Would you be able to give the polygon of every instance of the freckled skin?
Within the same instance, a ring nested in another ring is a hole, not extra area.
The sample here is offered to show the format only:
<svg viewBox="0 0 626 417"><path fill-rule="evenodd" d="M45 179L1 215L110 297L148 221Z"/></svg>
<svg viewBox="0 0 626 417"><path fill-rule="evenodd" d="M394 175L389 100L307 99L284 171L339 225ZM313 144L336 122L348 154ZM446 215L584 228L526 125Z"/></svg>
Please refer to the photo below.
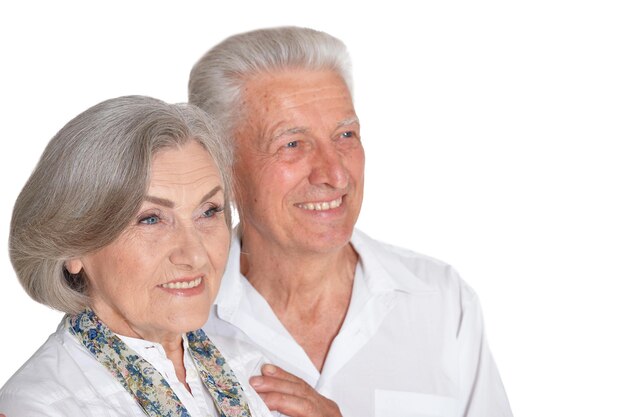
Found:
<svg viewBox="0 0 626 417"><path fill-rule="evenodd" d="M364 176L364 153L360 138L360 128L348 89L340 76L331 71L290 70L256 75L248 79L244 88L243 121L234 132L237 147L235 168L238 205L242 228L242 254L240 260L241 271L268 303L282 324L304 350L318 370L322 369L328 351L344 320L350 300L358 255L349 243L361 207ZM255 377L251 381L269 408L290 416L327 417L341 415L336 404L319 394L304 381L275 367L270 371L265 366L262 377ZM311 211L310 207L338 200L342 201L339 207L327 210Z"/></svg>
<svg viewBox="0 0 626 417"><path fill-rule="evenodd" d="M92 307L104 323L114 331L123 335L145 339L165 344L171 341L180 348L181 333L200 328L205 322L220 283L227 257L230 235L223 212L211 213L211 207L223 207L224 199L219 173L211 157L201 145L192 140L181 147L163 150L154 156L151 172L151 178L147 195L172 201L173 207L168 207L145 200L136 217L115 241L100 250L66 262L69 271L75 273L84 268L89 281ZM173 280L202 276L204 287L200 295L184 297L163 290L160 285ZM200 200L216 187L221 189L206 201Z"/></svg>
<svg viewBox="0 0 626 417"><path fill-rule="evenodd" d="M237 158L235 169L239 191L237 195L243 227L244 239L273 246L282 253L297 252L301 254L326 253L341 250L348 242L361 207L363 189L364 157L358 122L343 126L337 126L343 121L357 118L348 89L342 79L335 72L295 70L255 76L248 81L244 90L246 122L236 130ZM343 196L343 205L333 216L302 210L297 203L328 201ZM285 147L291 141L298 142L295 148ZM291 129L296 133L280 134Z"/></svg>

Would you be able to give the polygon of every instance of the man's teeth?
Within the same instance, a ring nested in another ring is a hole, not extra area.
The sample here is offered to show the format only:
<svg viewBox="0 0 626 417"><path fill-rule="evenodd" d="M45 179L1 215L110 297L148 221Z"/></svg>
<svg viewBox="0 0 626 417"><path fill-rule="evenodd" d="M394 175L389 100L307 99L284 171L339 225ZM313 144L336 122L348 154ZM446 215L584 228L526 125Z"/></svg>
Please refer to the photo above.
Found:
<svg viewBox="0 0 626 417"><path fill-rule="evenodd" d="M307 203L298 204L297 207L307 210L311 210L320 211L332 209L336 208L340 206L342 202L342 197L340 197L335 200L329 202Z"/></svg>
<svg viewBox="0 0 626 417"><path fill-rule="evenodd" d="M171 289L188 289L196 287L202 282L202 278L200 277L191 281L182 281L162 284L161 287Z"/></svg>

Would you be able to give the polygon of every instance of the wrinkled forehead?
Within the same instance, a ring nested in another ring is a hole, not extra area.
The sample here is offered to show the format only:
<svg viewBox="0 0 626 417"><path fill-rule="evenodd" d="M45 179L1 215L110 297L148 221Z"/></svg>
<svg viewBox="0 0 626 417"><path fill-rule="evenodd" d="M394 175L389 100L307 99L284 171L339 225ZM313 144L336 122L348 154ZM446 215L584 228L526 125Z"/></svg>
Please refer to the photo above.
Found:
<svg viewBox="0 0 626 417"><path fill-rule="evenodd" d="M347 120L356 120L356 114L350 92L344 80L337 72L329 70L309 70L295 69L281 71L273 73L262 73L252 76L243 84L242 95L242 114L239 127L253 128L259 136L269 134L275 129L304 128L321 127L320 124L333 124L342 123Z"/></svg>
<svg viewBox="0 0 626 417"><path fill-rule="evenodd" d="M296 93L300 91L323 89L335 89L340 90L342 95L352 99L351 93L345 81L339 73L333 70L327 69L312 70L297 68L285 69L270 72L261 72L248 75L243 83L243 91L244 101L259 99L269 99L286 92Z"/></svg>

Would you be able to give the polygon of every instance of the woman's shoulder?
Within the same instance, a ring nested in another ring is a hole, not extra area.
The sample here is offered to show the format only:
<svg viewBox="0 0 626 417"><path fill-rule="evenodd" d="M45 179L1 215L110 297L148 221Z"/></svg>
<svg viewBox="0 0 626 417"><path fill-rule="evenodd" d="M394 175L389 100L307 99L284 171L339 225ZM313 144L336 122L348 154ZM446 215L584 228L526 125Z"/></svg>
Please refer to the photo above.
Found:
<svg viewBox="0 0 626 417"><path fill-rule="evenodd" d="M84 350L65 328L60 327L7 382L0 390L0 411L10 417L29 415L55 416L92 415L91 411L100 403L104 404L124 388ZM84 407L90 407L89 413L85 413Z"/></svg>
<svg viewBox="0 0 626 417"><path fill-rule="evenodd" d="M60 383L64 378L65 373L64 362L65 353L58 332L51 334L47 340L18 370L6 383L0 390L0 409L7 415L12 416L16 413L23 416L26 411L32 412L53 405L56 399L63 397L64 384Z"/></svg>
<svg viewBox="0 0 626 417"><path fill-rule="evenodd" d="M63 375L63 369L60 365L59 361L64 355L62 345L62 341L58 331L50 335L47 340L16 372L6 383L0 390L0 399L8 394L15 395L20 395L30 393L46 393L54 390L59 377Z"/></svg>

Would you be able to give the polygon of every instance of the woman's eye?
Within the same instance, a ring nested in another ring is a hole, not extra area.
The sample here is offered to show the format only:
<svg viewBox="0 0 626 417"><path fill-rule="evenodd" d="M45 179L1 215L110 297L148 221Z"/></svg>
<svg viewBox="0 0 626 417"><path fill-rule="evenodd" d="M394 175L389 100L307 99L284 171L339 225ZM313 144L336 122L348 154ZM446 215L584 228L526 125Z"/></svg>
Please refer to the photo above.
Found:
<svg viewBox="0 0 626 417"><path fill-rule="evenodd" d="M209 218L214 216L219 213L221 213L224 209L223 205L219 207L212 207L207 210L203 212L203 216Z"/></svg>
<svg viewBox="0 0 626 417"><path fill-rule="evenodd" d="M157 224L159 221L160 220L158 216L154 215L150 215L142 218L139 221L139 223L150 225Z"/></svg>

